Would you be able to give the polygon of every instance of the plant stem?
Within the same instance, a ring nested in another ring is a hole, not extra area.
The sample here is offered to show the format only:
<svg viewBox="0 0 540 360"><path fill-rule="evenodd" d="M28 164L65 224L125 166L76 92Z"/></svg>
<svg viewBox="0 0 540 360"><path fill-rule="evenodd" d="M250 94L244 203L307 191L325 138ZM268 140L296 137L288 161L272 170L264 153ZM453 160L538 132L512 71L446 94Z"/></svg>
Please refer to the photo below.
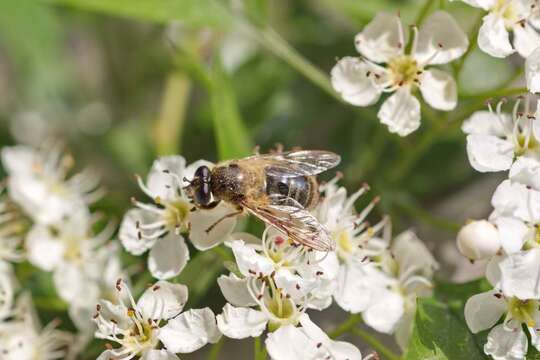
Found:
<svg viewBox="0 0 540 360"><path fill-rule="evenodd" d="M209 354L208 359L209 360L217 360L218 358L218 356L224 344L224 337L221 337L219 341L213 345Z"/></svg>
<svg viewBox="0 0 540 360"><path fill-rule="evenodd" d="M262 346L260 337L255 337L254 340L254 360L265 360L266 358L266 352L264 348Z"/></svg>
<svg viewBox="0 0 540 360"><path fill-rule="evenodd" d="M420 10L416 18L415 23L416 26L419 26L423 21L428 14L431 8L435 1L433 0L426 0L425 4L424 5Z"/></svg>
<svg viewBox="0 0 540 360"><path fill-rule="evenodd" d="M362 329L358 328L352 329L352 333L358 336L368 343L371 346L381 355L388 360L400 360L400 356L396 354L388 349L377 339L366 331Z"/></svg>
<svg viewBox="0 0 540 360"><path fill-rule="evenodd" d="M362 319L361 314L353 314L349 316L347 320L342 323L335 329L331 332L330 331L329 337L333 339L334 339L340 336L345 333L349 332L353 328L360 322L362 321Z"/></svg>
<svg viewBox="0 0 540 360"><path fill-rule="evenodd" d="M477 35L483 20L484 13L480 12L477 19L474 24L472 29L468 36L469 42L469 47L460 59L454 69L454 78L459 82L460 75L466 61L468 57L477 46L477 40L476 42Z"/></svg>
<svg viewBox="0 0 540 360"><path fill-rule="evenodd" d="M304 57L300 54L275 31L269 27L260 28L244 23L247 32L251 35L263 46L283 60L317 86L322 90L337 100L342 102L341 98L334 90L331 85L328 75L316 67Z"/></svg>

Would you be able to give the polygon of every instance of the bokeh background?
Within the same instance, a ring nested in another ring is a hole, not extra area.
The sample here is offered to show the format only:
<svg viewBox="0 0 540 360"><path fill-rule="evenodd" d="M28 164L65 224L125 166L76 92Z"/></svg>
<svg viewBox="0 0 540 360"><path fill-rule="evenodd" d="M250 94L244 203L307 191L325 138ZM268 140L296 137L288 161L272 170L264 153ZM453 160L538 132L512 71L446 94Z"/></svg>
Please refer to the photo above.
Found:
<svg viewBox="0 0 540 360"><path fill-rule="evenodd" d="M461 282L476 277L482 265L463 262L454 249L454 234L466 218L479 218L489 213L489 198L499 179L494 175L482 176L469 166L460 125L472 112L485 108L485 100L503 94L520 93L516 81L522 70L518 59L498 60L478 51L473 37L465 60L446 66L458 78L460 103L456 110L447 114L422 107L422 128L404 139L390 133L376 118L377 107L357 108L343 103L330 87L328 75L337 58L355 54L352 37L380 11L400 12L405 24L414 24L438 7L450 11L468 33L479 26L480 12L459 2L419 0L250 0L242 1L206 0L21 0L1 2L0 12L0 145L19 143L37 144L51 138L63 141L76 159L77 167L90 166L98 171L109 193L94 207L119 221L130 204L131 195L144 199L133 178L134 173L145 175L156 156L180 153L190 162L202 158L212 161L245 155L257 144L264 152L278 143L291 147L332 150L342 155L343 181L351 191L367 181L373 190L363 201L380 194L379 214L391 214L396 233L413 225L441 262L440 278ZM190 287L190 306L210 306L219 312L224 301L214 281L225 269L214 252L198 253L192 248L192 259L178 280ZM24 263L16 267L23 286L31 290L43 321L62 317L66 329L72 326L65 314L67 306L57 298L49 276ZM124 254L124 262L133 275L133 282L141 286L151 281L142 260ZM250 341L227 341L220 358L250 358ZM343 311L332 309L316 316L324 329L331 329L347 316ZM103 343L93 342L82 358L93 359L103 348ZM182 358L204 358L206 349ZM258 230L258 225L246 221L243 226Z"/></svg>

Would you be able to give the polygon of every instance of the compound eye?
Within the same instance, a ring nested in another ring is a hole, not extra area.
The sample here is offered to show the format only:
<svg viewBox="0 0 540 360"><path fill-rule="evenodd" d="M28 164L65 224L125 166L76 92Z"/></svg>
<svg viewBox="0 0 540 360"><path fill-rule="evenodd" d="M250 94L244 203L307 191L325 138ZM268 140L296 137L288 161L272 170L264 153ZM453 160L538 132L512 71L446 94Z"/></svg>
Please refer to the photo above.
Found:
<svg viewBox="0 0 540 360"><path fill-rule="evenodd" d="M206 166L201 166L196 170L195 175L195 177L199 178L203 183L208 183L210 180L210 174L211 176L210 169Z"/></svg>
<svg viewBox="0 0 540 360"><path fill-rule="evenodd" d="M201 182L195 194L196 198L196 200L199 204L206 205L210 203L211 197L210 185L208 183L202 182Z"/></svg>

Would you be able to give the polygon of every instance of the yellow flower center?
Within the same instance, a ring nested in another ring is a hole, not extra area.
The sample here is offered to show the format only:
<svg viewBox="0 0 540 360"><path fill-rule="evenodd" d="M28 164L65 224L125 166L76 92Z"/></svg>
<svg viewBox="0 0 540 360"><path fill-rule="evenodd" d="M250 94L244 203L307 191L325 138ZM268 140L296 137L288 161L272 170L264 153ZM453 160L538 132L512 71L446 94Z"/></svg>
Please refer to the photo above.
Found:
<svg viewBox="0 0 540 360"><path fill-rule="evenodd" d="M161 204L165 206L166 212L164 217L168 227L171 229L178 229L185 230L186 224L186 220L189 216L190 210L193 206L185 200L181 199L165 203L160 202L159 198L157 198L155 203Z"/></svg>
<svg viewBox="0 0 540 360"><path fill-rule="evenodd" d="M495 6L492 11L498 14L504 20L507 30L511 30L512 28L520 19L514 5L512 4L512 0L498 0Z"/></svg>
<svg viewBox="0 0 540 360"><path fill-rule="evenodd" d="M403 55L393 59L388 63L388 67L393 84L398 86L411 85L415 84L418 80L418 77L422 70L421 68L415 59L409 55Z"/></svg>
<svg viewBox="0 0 540 360"><path fill-rule="evenodd" d="M535 312L538 311L539 306L539 302L535 300L523 300L513 297L508 302L508 311L514 320L515 319L526 324L530 327L535 327L536 325L534 318Z"/></svg>

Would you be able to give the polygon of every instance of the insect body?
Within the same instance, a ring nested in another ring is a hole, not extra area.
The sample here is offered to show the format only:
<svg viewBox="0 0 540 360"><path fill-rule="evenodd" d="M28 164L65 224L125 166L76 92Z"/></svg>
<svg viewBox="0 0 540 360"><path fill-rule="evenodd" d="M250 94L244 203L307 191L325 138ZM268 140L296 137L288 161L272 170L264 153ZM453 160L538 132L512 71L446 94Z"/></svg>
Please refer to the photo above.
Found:
<svg viewBox="0 0 540 360"><path fill-rule="evenodd" d="M233 160L218 164L211 170L203 165L196 170L194 178L187 187L188 193L197 207L204 208L213 208L222 200L236 207L238 211L225 216L235 216L246 210L265 222L284 232L292 239L315 250L328 251L334 249L334 244L327 231L309 211L318 202L318 183L314 176L339 164L340 157L334 153L323 151L295 151L253 156L237 160Z"/></svg>

